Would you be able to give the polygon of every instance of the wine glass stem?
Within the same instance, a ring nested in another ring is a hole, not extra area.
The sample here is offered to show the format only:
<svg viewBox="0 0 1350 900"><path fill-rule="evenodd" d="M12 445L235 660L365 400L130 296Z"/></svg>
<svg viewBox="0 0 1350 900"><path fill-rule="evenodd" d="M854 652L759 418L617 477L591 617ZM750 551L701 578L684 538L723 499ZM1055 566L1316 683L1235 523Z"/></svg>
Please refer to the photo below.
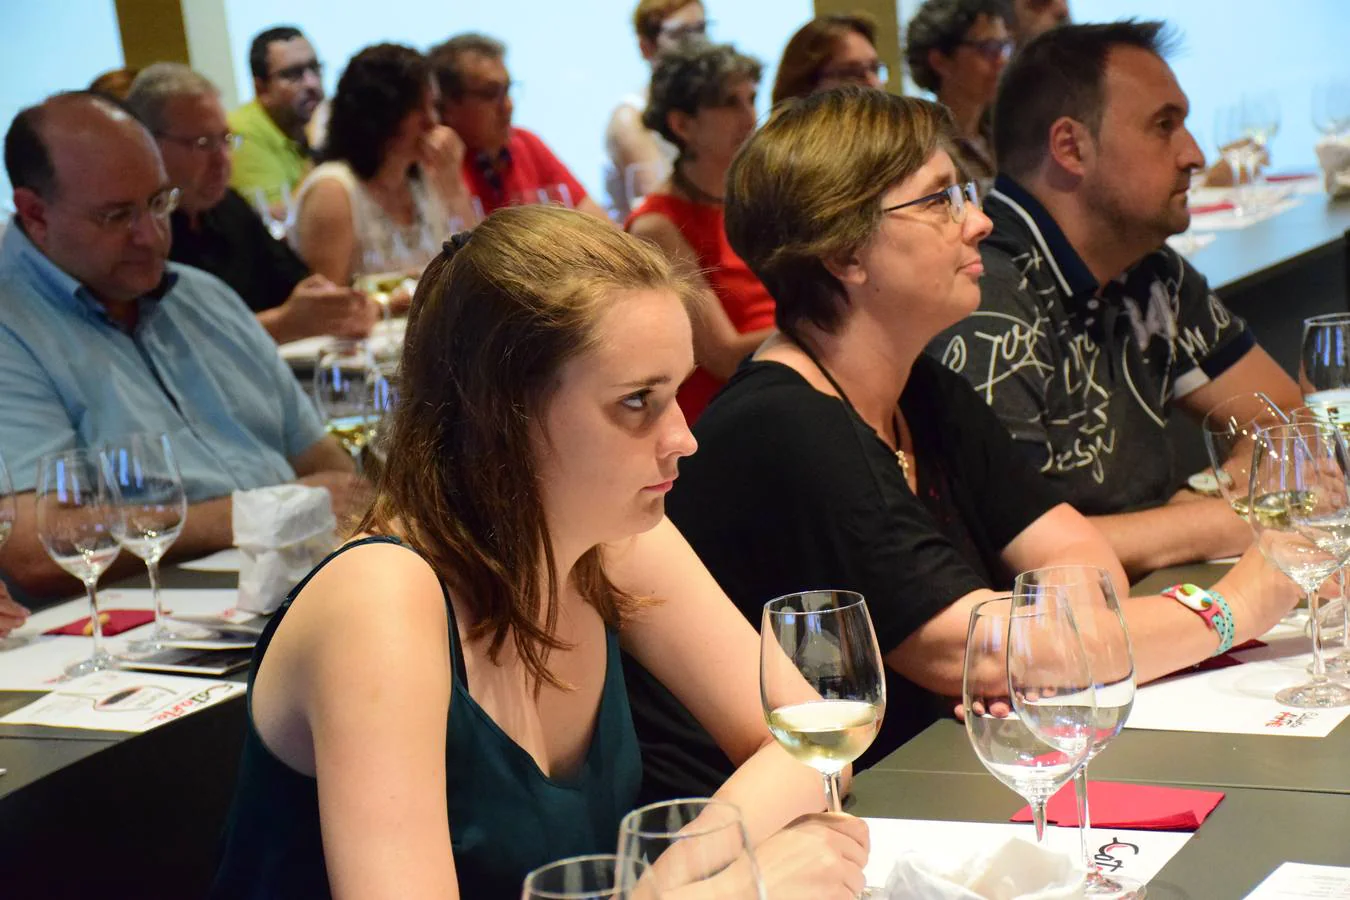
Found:
<svg viewBox="0 0 1350 900"><path fill-rule="evenodd" d="M843 812L842 806L843 794L840 773L838 771L823 774L827 812Z"/></svg>
<svg viewBox="0 0 1350 900"><path fill-rule="evenodd" d="M147 559L146 563L148 578L151 587L155 620L156 632L161 631L165 628L160 585L158 561Z"/></svg>
<svg viewBox="0 0 1350 900"><path fill-rule="evenodd" d="M90 612L91 632L93 640L93 656L100 656L103 651L103 630L98 608L96 591L97 577L83 580L90 606Z"/></svg>
<svg viewBox="0 0 1350 900"><path fill-rule="evenodd" d="M1350 597L1347 597L1347 580L1346 569L1342 567L1337 576L1339 586L1342 614L1342 654L1346 662L1350 662Z"/></svg>
<svg viewBox="0 0 1350 900"><path fill-rule="evenodd" d="M1087 767L1086 763L1075 773L1074 782L1078 813L1080 822L1080 840L1083 865L1089 873L1095 872L1097 867L1090 849L1089 831L1091 827L1088 794Z"/></svg>
<svg viewBox="0 0 1350 900"><path fill-rule="evenodd" d="M1313 657L1312 679L1314 683L1327 682L1327 678L1323 650L1322 632L1320 618L1320 596L1317 588L1308 590L1308 597L1312 639Z"/></svg>
<svg viewBox="0 0 1350 900"><path fill-rule="evenodd" d="M1047 803L1046 799L1036 799L1030 803L1036 835L1037 845L1043 845L1044 834L1046 823L1046 809Z"/></svg>

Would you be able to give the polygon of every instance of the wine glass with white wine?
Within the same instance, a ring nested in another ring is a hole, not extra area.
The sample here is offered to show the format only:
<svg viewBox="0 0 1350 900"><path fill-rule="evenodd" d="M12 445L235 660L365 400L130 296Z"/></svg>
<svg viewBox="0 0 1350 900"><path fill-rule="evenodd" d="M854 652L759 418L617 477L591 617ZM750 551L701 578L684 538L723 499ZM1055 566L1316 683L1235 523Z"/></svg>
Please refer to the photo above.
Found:
<svg viewBox="0 0 1350 900"><path fill-rule="evenodd" d="M313 391L316 404L329 432L353 458L358 472L362 471L364 448L371 434L371 375L373 363L364 345L356 342L339 341L328 345L320 354L314 375Z"/></svg>
<svg viewBox="0 0 1350 900"><path fill-rule="evenodd" d="M837 812L843 809L839 774L873 743L885 713L886 693L883 663L865 600L860 594L846 591L820 590L786 595L764 604L761 626L761 699L770 731L787 753L822 773L828 810Z"/></svg>

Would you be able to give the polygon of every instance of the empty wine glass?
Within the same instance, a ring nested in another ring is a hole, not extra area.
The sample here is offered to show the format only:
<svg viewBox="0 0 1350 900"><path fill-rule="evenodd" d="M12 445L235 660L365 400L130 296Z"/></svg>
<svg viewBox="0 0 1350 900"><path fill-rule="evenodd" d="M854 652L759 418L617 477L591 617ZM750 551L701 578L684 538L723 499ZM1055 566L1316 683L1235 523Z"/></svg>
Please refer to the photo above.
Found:
<svg viewBox="0 0 1350 900"><path fill-rule="evenodd" d="M254 206L273 238L280 241L286 239L289 229L294 222L295 207L289 184L282 184L275 188L258 188L253 191Z"/></svg>
<svg viewBox="0 0 1350 900"><path fill-rule="evenodd" d="M1090 816L1087 775L1087 766L1122 730L1132 707L1135 694L1135 669L1129 635L1111 579L1104 570L1093 566L1069 565L1037 569L1019 574L1015 582L1015 595L1035 601L1040 593L1054 591L1061 595L1052 601L1068 604L1085 651L1095 696L1095 720L1087 757L1074 776L1080 823L1080 839L1083 864L1087 872L1086 896L1143 900L1146 888L1134 878L1105 875L1096 864L1089 843Z"/></svg>
<svg viewBox="0 0 1350 900"><path fill-rule="evenodd" d="M1214 140L1220 157L1228 164L1233 176L1231 199L1234 215L1241 216L1249 212L1244 181L1250 177L1249 166L1255 157L1250 152L1250 139L1245 136L1241 106L1222 106L1215 110Z"/></svg>
<svg viewBox="0 0 1350 900"><path fill-rule="evenodd" d="M627 861L614 854L596 854L568 858L542 866L528 873L524 881L521 900L631 900L659 900L659 896L644 883L640 893L632 889L643 873L641 864Z"/></svg>
<svg viewBox="0 0 1350 900"><path fill-rule="evenodd" d="M0 548L2 548L12 533L17 516L17 505L12 480L2 455L0 457ZM17 648L26 644L26 639L12 636L0 637L0 651Z"/></svg>
<svg viewBox="0 0 1350 900"><path fill-rule="evenodd" d="M116 486L118 499L114 533L119 545L144 560L152 592L155 617L153 632L146 638L132 642L128 649L135 653L152 652L162 648L164 641L184 637L170 628L163 608L159 575L159 562L178 537L185 523L188 505L179 469L167 434L138 434L110 445L105 451L108 479Z"/></svg>
<svg viewBox="0 0 1350 900"><path fill-rule="evenodd" d="M64 570L82 582L89 601L93 651L89 658L66 668L65 673L72 677L118 666L116 659L104 649L96 590L98 580L118 556L120 547L115 535L117 504L115 488L108 481L98 453L91 450L72 450L43 455L40 461L36 501L37 532L46 552Z"/></svg>
<svg viewBox="0 0 1350 900"><path fill-rule="evenodd" d="M839 777L844 767L858 758L873 742L885 713L886 691L881 656L864 597L854 592L822 590L787 595L765 603L761 625L761 698L769 729L781 746L796 759L818 770L823 776L828 810L838 812L843 807Z"/></svg>
<svg viewBox="0 0 1350 900"><path fill-rule="evenodd" d="M620 823L618 853L624 865L620 868L629 874L645 870L644 886L663 896L690 896L712 900L755 900L764 896L764 888L739 809L730 803L711 799L682 799L648 805L628 813ZM646 898L648 891L634 892Z"/></svg>
<svg viewBox="0 0 1350 900"><path fill-rule="evenodd" d="M1314 85L1312 95L1312 124L1325 138L1330 139L1350 129L1350 80L1328 79Z"/></svg>
<svg viewBox="0 0 1350 900"><path fill-rule="evenodd" d="M983 601L972 610L968 631L963 678L963 706L967 734L978 758L988 771L1030 803L1037 841L1043 842L1048 799L1071 779L1088 756L1096 723L1095 700L1086 656L1069 608L1047 591L1027 596L1005 596Z"/></svg>
<svg viewBox="0 0 1350 900"><path fill-rule="evenodd" d="M1345 446L1334 428L1318 423L1301 422L1267 428L1257 434L1251 474L1248 521L1264 556L1302 589L1309 601L1313 654L1312 681L1277 692L1276 699L1284 705L1300 708L1318 708L1350 705L1350 688L1332 682L1326 674L1319 610L1319 587L1350 559L1350 496L1347 492Z"/></svg>
<svg viewBox="0 0 1350 900"><path fill-rule="evenodd" d="M1263 393L1253 392L1233 396L1213 406L1202 422L1202 433L1219 492L1237 514L1245 519L1248 513L1250 470L1256 433L1261 429L1289 422L1288 415Z"/></svg>
<svg viewBox="0 0 1350 900"><path fill-rule="evenodd" d="M362 451L370 437L371 361L365 347L359 343L340 341L328 345L319 357L314 376L314 396L321 416L326 422L326 428L352 456L360 472L362 464Z"/></svg>

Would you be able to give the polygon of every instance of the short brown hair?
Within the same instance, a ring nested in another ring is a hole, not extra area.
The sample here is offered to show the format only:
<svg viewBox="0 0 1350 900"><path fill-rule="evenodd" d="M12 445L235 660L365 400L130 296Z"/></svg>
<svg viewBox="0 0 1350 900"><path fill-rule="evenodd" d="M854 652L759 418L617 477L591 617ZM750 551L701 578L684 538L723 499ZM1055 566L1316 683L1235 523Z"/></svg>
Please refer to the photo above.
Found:
<svg viewBox="0 0 1350 900"><path fill-rule="evenodd" d="M807 23L790 38L780 59L772 94L772 104L776 105L785 100L810 94L819 83L822 71L834 55L840 38L850 32L859 34L875 47L877 30L876 21L864 12L820 16Z"/></svg>
<svg viewBox="0 0 1350 900"><path fill-rule="evenodd" d="M439 89L443 96L457 100L463 97L464 83L460 60L465 54L473 54L494 60L503 60L506 53L505 43L483 34L470 32L457 35L430 49L427 54Z"/></svg>
<svg viewBox="0 0 1350 900"><path fill-rule="evenodd" d="M542 421L563 363L595 346L597 321L621 292L637 289L674 290L688 306L694 291L652 246L582 212L536 205L497 210L467 237L460 235L426 269L413 298L399 376L400 399L388 435L388 456L373 506L357 529L379 533L398 532L426 558L471 612L470 636L490 636L489 654L495 663L508 638L536 683L563 686L547 669L548 653L565 646L554 636L560 587L541 497L532 442L532 423ZM592 548L574 565L571 583L612 628L641 601L618 590L604 573L600 548Z"/></svg>
<svg viewBox="0 0 1350 900"><path fill-rule="evenodd" d="M702 7L702 0L640 0L633 14L633 27L639 39L655 42L660 34L662 26L666 19L685 7L696 3Z"/></svg>
<svg viewBox="0 0 1350 900"><path fill-rule="evenodd" d="M747 79L758 85L763 68L757 59L740 53L730 44L716 45L699 42L688 42L660 55L652 74L648 102L642 117L643 126L657 132L683 153L685 149L682 139L669 126L669 113L678 110L694 117L702 109L720 106L726 102L730 88L742 79Z"/></svg>
<svg viewBox="0 0 1350 900"><path fill-rule="evenodd" d="M881 197L888 189L916 173L939 149L950 150L953 131L946 108L929 101L848 85L782 103L741 149L728 172L725 217L726 234L732 247L759 278L776 301L777 328L790 336L805 321L827 331L836 330L843 312L844 288L825 266L823 260L850 256L870 239L881 221Z"/></svg>

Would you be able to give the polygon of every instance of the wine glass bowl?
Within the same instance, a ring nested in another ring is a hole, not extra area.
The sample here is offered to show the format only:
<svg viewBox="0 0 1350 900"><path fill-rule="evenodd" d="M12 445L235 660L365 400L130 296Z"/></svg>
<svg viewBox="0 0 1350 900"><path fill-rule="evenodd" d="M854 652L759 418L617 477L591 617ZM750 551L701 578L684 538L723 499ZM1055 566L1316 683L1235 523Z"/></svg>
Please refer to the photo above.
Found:
<svg viewBox="0 0 1350 900"><path fill-rule="evenodd" d="M320 353L314 374L313 385L314 399L328 431L354 459L360 472L362 461L362 452L371 434L370 410L372 399L371 384L373 363L362 343L339 341L330 344Z"/></svg>
<svg viewBox="0 0 1350 900"><path fill-rule="evenodd" d="M1239 516L1247 518L1250 472L1255 436L1260 429L1289 422L1287 415L1263 393L1255 392L1232 396L1212 407L1201 425L1207 453L1221 494Z"/></svg>
<svg viewBox="0 0 1350 900"><path fill-rule="evenodd" d="M67 667L66 674L71 677L117 667L117 660L104 648L97 596L97 582L118 556L121 548L115 534L118 513L115 488L109 482L99 454L91 450L71 450L43 455L40 461L36 500L37 533L44 549L56 564L83 583L89 603L93 649L89 658Z"/></svg>
<svg viewBox="0 0 1350 900"><path fill-rule="evenodd" d="M792 594L769 601L764 607L761 625L761 700L770 732L790 755L820 772L824 779L828 807L835 812L841 809L839 773L868 749L879 730L885 711L886 691L882 660L864 597L853 592L821 590Z"/></svg>
<svg viewBox="0 0 1350 900"><path fill-rule="evenodd" d="M642 891L633 892L646 898L649 889L663 896L693 896L710 900L753 900L764 897L762 879L751 848L740 809L725 801L698 798L673 800L651 804L629 812L620 823L618 854L628 872L645 872Z"/></svg>
<svg viewBox="0 0 1350 900"><path fill-rule="evenodd" d="M527 874L522 887L521 900L627 900L634 895L631 887L639 878L642 871L615 854L593 854L562 859L539 867ZM644 889L641 896L644 900L659 900L655 892Z"/></svg>

